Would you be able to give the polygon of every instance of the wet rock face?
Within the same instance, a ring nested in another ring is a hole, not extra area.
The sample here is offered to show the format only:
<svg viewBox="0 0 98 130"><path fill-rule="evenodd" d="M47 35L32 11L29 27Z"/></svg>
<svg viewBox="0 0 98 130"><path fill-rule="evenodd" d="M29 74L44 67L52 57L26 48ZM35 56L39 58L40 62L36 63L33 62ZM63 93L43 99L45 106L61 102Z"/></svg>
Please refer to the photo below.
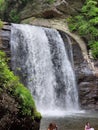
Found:
<svg viewBox="0 0 98 130"><path fill-rule="evenodd" d="M10 95L9 95L7 91L1 91L1 88L0 90L0 130L39 130L40 122L38 119L33 120L31 117L27 116L22 116L20 111L18 102ZM0 50L6 51L4 52L6 53L8 58L11 58L10 45L10 41L11 27L10 25L6 23L2 30L0 30ZM9 59L9 63L8 63L11 69L11 62Z"/></svg>
<svg viewBox="0 0 98 130"><path fill-rule="evenodd" d="M65 17L69 15L72 15L79 12L85 0L32 0L26 3L25 1L24 5L21 1L17 0L9 0L8 5L7 11L5 10L5 15L3 19L6 21L11 21L11 19L9 17L11 13L11 12L14 8L17 12L18 10L18 16L19 14L20 21L31 17L35 17L52 18ZM1 11L1 14L4 14L4 12Z"/></svg>
<svg viewBox="0 0 98 130"><path fill-rule="evenodd" d="M95 71L90 68L89 64L85 60L82 55L81 50L78 45L74 44L73 45L73 49L75 69L76 76L78 89L79 91L79 100L81 108L85 109L89 109L98 110L98 71L95 70ZM96 67L97 69L97 66Z"/></svg>
<svg viewBox="0 0 98 130"><path fill-rule="evenodd" d="M9 42L10 40L11 26L7 23L5 23L4 27L3 27L1 31L0 29L0 50L4 50L9 58L10 56L10 46Z"/></svg>
<svg viewBox="0 0 98 130"><path fill-rule="evenodd" d="M39 126L40 122L38 121L32 120L31 117L25 116L21 116L19 108L19 105L17 101L15 101L15 99L7 94L6 92L2 92L2 95L0 91L0 130L39 130Z"/></svg>
<svg viewBox="0 0 98 130"><path fill-rule="evenodd" d="M55 0L54 2L50 2L47 0L48 1L42 0L44 1L40 0L34 0L33 3L29 3L21 10L20 15L21 20L32 17L36 17L51 18L65 17L69 15L72 15L79 12L85 0L84 1L80 0Z"/></svg>
<svg viewBox="0 0 98 130"><path fill-rule="evenodd" d="M64 14L65 15L71 15L75 14L79 12L84 2L80 0L72 0L74 1L70 0L58 0L55 5L57 6L55 6L57 10L58 10ZM84 1L85 1L86 0L84 0Z"/></svg>
<svg viewBox="0 0 98 130"><path fill-rule="evenodd" d="M18 108L18 103L16 103L14 99L10 97L7 93L6 94L5 92L1 94L0 92L0 128L1 130L5 130L7 127L9 129L15 120L16 120L18 111L19 111Z"/></svg>
<svg viewBox="0 0 98 130"><path fill-rule="evenodd" d="M77 82L78 90L79 90L79 94L80 106L85 109L94 109L98 110L98 61L95 61L95 71L91 69L89 65L85 59L84 58L82 54L83 54L81 50L81 49L78 44L74 43L73 43L72 47L73 49L73 53L75 68L74 68L75 70ZM6 52L7 56L11 57L9 40L10 40L10 32L11 34L10 29L11 31L10 26L11 25L5 25L3 29L0 32L0 50L4 50ZM64 35L62 34L62 38L65 38L63 37ZM11 66L10 64L10 60L9 62L9 66Z"/></svg>
<svg viewBox="0 0 98 130"><path fill-rule="evenodd" d="M89 109L98 110L98 81L96 81L96 77L95 79L93 79L90 81L85 81L80 83L79 86L80 91L79 96L80 94L80 100L82 108L87 109Z"/></svg>
<svg viewBox="0 0 98 130"><path fill-rule="evenodd" d="M2 30L0 30L0 50L3 50L6 54L9 60L8 64L10 67L11 69L11 64L10 57L11 59L10 45L10 41L9 43L10 40L11 28L10 24L6 23L5 22L4 28L3 26Z"/></svg>

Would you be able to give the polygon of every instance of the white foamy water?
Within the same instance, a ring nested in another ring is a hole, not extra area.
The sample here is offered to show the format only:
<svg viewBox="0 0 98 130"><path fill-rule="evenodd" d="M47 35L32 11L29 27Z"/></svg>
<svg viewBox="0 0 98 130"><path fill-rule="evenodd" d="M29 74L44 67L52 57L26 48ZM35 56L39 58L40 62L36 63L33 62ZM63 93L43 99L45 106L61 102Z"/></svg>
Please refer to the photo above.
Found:
<svg viewBox="0 0 98 130"><path fill-rule="evenodd" d="M79 111L78 94L77 88L74 71L73 70L71 62L69 60L67 53L66 48L62 39L58 31L54 29L50 29L46 28L27 25L23 25L13 24L11 30L11 45L12 63L12 67L15 73L16 74L20 76L22 81L29 89L34 97L37 108L42 114L43 115L65 115L75 113Z"/></svg>

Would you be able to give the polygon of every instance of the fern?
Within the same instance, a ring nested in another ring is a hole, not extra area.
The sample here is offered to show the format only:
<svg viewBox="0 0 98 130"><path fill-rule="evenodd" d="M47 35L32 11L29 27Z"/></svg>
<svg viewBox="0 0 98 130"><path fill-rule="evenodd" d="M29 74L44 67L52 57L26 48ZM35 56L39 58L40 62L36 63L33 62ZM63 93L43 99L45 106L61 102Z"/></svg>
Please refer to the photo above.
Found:
<svg viewBox="0 0 98 130"><path fill-rule="evenodd" d="M98 16L95 17L89 20L89 23L92 25L98 25Z"/></svg>
<svg viewBox="0 0 98 130"><path fill-rule="evenodd" d="M92 54L95 59L97 59L98 57L98 41L91 41L93 42L89 42L91 43L89 44L92 51Z"/></svg>

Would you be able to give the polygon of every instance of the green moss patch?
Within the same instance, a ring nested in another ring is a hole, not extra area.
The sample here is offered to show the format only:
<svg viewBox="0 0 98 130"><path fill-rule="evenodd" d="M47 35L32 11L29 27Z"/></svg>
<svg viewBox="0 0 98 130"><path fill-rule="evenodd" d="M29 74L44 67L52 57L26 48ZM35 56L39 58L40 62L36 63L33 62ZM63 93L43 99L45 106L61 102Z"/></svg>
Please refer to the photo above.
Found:
<svg viewBox="0 0 98 130"><path fill-rule="evenodd" d="M5 91L11 96L13 96L16 101L18 101L19 105L20 114L23 115L31 116L32 118L33 119L38 118L36 119L41 119L41 114L38 112L37 112L36 108L35 103L31 94L29 90L25 87L23 86L25 85L21 84L18 77L14 75L12 71L10 71L9 66L8 68L6 56L4 52L0 51L0 92Z"/></svg>

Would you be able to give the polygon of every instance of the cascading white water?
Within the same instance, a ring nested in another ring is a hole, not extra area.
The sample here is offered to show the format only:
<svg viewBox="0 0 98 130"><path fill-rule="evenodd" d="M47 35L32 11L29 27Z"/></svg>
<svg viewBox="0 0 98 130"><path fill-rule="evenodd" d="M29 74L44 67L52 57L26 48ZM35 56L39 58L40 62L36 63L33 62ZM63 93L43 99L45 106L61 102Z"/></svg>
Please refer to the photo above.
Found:
<svg viewBox="0 0 98 130"><path fill-rule="evenodd" d="M76 110L75 111L79 109L78 100L78 94L76 86L75 77L73 69L68 57L65 47L64 43L58 31L54 29L51 29L40 27L28 25L23 25L13 24L11 30L11 44L12 64L12 68L14 71L16 75L20 75L22 81L30 90L35 100L37 107L40 112L44 111L48 113L50 112L48 111L72 111Z"/></svg>

